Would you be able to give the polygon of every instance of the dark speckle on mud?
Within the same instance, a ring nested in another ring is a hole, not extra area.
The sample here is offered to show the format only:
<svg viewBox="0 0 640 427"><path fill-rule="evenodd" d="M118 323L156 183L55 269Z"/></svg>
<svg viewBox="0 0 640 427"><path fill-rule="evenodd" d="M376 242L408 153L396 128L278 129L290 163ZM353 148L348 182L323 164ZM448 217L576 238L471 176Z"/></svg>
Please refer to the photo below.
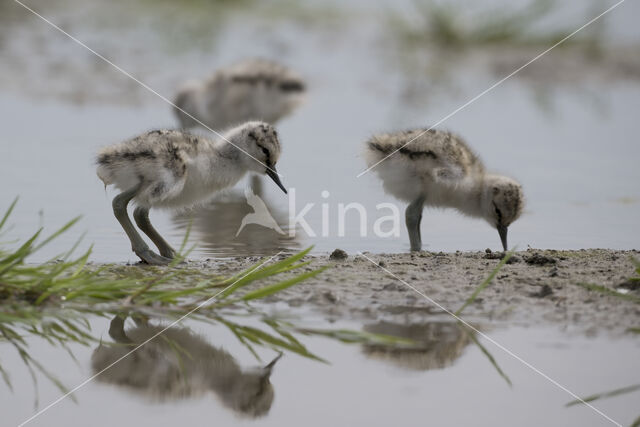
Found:
<svg viewBox="0 0 640 427"><path fill-rule="evenodd" d="M619 287L625 289L636 291L640 290L640 278L634 278L625 281L620 284Z"/></svg>
<svg viewBox="0 0 640 427"><path fill-rule="evenodd" d="M550 286L545 284L542 287L538 292L534 292L529 294L531 297L540 298L544 298L548 296L553 294L553 290Z"/></svg>
<svg viewBox="0 0 640 427"><path fill-rule="evenodd" d="M491 252L490 250L484 255L484 259L497 259L502 260L506 255L506 253L502 252ZM507 264L512 264L516 263L521 262L521 258L517 255L513 255L508 259Z"/></svg>
<svg viewBox="0 0 640 427"><path fill-rule="evenodd" d="M525 258L525 262L530 265L539 265L556 264L557 262L555 258L537 253L534 253L533 255L526 257Z"/></svg>

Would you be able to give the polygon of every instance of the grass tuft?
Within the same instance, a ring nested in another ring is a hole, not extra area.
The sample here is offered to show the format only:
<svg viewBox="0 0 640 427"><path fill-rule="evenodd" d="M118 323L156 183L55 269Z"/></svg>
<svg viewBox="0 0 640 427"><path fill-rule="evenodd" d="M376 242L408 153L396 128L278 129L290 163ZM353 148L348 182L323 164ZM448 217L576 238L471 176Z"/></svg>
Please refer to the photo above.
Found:
<svg viewBox="0 0 640 427"><path fill-rule="evenodd" d="M413 12L409 18L392 13L390 20L392 27L396 29L402 40L413 45L424 45L429 44L444 48L460 49L481 46L501 45L522 46L551 46L568 36L574 30L568 29L542 32L536 30L536 26L554 10L555 0L532 0L525 6L518 9L512 8L505 8L486 10L475 10L460 2L439 2L432 0L415 0ZM598 45L597 38L583 36L567 40L566 44L576 44L581 43L591 48Z"/></svg>

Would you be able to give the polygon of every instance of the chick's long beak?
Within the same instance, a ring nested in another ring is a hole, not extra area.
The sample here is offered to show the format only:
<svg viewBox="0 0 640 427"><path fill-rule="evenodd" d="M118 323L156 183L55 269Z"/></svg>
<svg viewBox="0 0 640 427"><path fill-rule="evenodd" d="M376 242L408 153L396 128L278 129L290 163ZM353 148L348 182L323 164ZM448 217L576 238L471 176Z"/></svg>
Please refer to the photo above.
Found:
<svg viewBox="0 0 640 427"><path fill-rule="evenodd" d="M266 175L268 175L285 194L287 194L287 190L286 189L282 183L277 172L275 168L275 166L272 166L266 170Z"/></svg>
<svg viewBox="0 0 640 427"><path fill-rule="evenodd" d="M283 353L279 353L277 357L273 359L270 363L266 365L263 369L265 377L267 378L271 375L273 368L280 358L282 357Z"/></svg>
<svg viewBox="0 0 640 427"><path fill-rule="evenodd" d="M507 242L507 237L508 227L499 225L497 228L503 247L505 253L508 249Z"/></svg>

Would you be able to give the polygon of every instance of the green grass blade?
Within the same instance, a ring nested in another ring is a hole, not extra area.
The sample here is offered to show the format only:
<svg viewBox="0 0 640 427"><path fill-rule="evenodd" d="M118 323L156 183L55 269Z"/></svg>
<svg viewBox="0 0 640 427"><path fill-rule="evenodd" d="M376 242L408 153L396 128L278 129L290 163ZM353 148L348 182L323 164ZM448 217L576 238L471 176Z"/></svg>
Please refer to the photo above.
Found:
<svg viewBox="0 0 640 427"><path fill-rule="evenodd" d="M456 316L459 316L465 308L469 305L473 303L478 296L491 282L500 270L508 261L515 252L511 251L506 253L502 259L490 274L475 290L472 294L465 302L455 313Z"/></svg>
<svg viewBox="0 0 640 427"><path fill-rule="evenodd" d="M34 252L40 249L65 232L74 225L81 219L81 216L78 216L73 219L64 225L44 240L34 247L33 252Z"/></svg>
<svg viewBox="0 0 640 427"><path fill-rule="evenodd" d="M193 219L190 219L188 223L186 231L182 242L180 247L178 251L178 255L179 253L183 259L186 258L187 254L184 254L184 251L187 245L188 241L191 231L193 223ZM191 251L190 249L189 252Z"/></svg>
<svg viewBox="0 0 640 427"><path fill-rule="evenodd" d="M37 361L29 356L28 356L32 364L52 383L58 388L60 392L66 395L69 391L65 385L54 375L51 373L42 365ZM67 396L75 403L77 403L77 398L72 394Z"/></svg>
<svg viewBox="0 0 640 427"><path fill-rule="evenodd" d="M4 266L0 271L0 277L10 269L16 265L24 260L29 254L33 253L33 249L32 246L42 231L42 229L40 229L29 239L14 252L6 257L0 261L0 266Z"/></svg>
<svg viewBox="0 0 640 427"><path fill-rule="evenodd" d="M342 342L351 344L355 343L359 344L378 345L388 347L415 347L417 343L411 339L382 334L360 331L344 329L331 330L327 329L296 328L296 331L309 335L318 335L338 340Z"/></svg>
<svg viewBox="0 0 640 427"><path fill-rule="evenodd" d="M239 342L246 347L253 356L260 362L262 361L258 354L254 348L242 335L242 334L237 331L234 323L226 321L220 318L219 321L228 328Z"/></svg>
<svg viewBox="0 0 640 427"><path fill-rule="evenodd" d="M329 267L325 266L310 272L304 273L287 280L270 285L268 285L256 290L248 292L241 297L242 300L247 301L258 299L280 292L292 286L319 274Z"/></svg>
<svg viewBox="0 0 640 427"><path fill-rule="evenodd" d="M256 328L245 326L237 326L237 330L246 338L256 343L264 345L268 345L276 349L285 349L307 358L327 363L327 361L308 351L305 346L296 345L292 343L276 337L266 332Z"/></svg>
<svg viewBox="0 0 640 427"><path fill-rule="evenodd" d="M511 388L512 384L510 379L503 370L502 370L493 356L480 342L472 331L465 329L465 331L468 335L472 341L481 351L487 358L499 374L507 383Z"/></svg>
<svg viewBox="0 0 640 427"><path fill-rule="evenodd" d="M0 363L0 375L2 376L3 380L11 392L13 392L13 386L11 382L9 374L6 371L2 366L1 361Z"/></svg>
<svg viewBox="0 0 640 427"><path fill-rule="evenodd" d="M634 385L628 386L592 395L582 398L582 400L577 399L567 403L564 407L570 407L576 405L582 404L586 402L590 402L601 399L613 397L624 394L630 393L635 391L640 390L640 384L636 384Z"/></svg>
<svg viewBox="0 0 640 427"><path fill-rule="evenodd" d="M614 296L622 299L636 303L640 303L640 298L634 295L626 294L621 293L614 290L601 285L580 282L576 284L588 290L611 296Z"/></svg>
<svg viewBox="0 0 640 427"><path fill-rule="evenodd" d="M261 261L257 264L253 266L245 273L237 279L230 284L221 294L220 292L218 299L223 299L232 294L238 289L243 286L252 282L264 276L265 275L258 275L257 272L270 260L266 259Z"/></svg>
<svg viewBox="0 0 640 427"><path fill-rule="evenodd" d="M0 221L0 230L3 228L15 207L18 201L19 197L15 197L13 201L10 205L9 207Z"/></svg>
<svg viewBox="0 0 640 427"><path fill-rule="evenodd" d="M270 265L266 266L267 262L264 260L246 270L242 273L233 277L225 282L235 283L233 286L222 294L221 298L227 297L241 287L246 285L254 281L260 280L285 271L305 256L312 250L313 246L312 246L298 253Z"/></svg>

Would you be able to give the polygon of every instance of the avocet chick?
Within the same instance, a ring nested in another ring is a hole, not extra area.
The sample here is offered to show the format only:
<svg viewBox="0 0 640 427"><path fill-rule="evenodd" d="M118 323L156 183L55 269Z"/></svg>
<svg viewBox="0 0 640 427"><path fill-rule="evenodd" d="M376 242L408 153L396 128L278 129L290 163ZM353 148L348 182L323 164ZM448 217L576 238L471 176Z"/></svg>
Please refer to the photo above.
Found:
<svg viewBox="0 0 640 427"><path fill-rule="evenodd" d="M278 63L263 59L249 59L219 70L205 81L187 83L176 95L174 103L177 107L174 111L182 127L189 128L201 125L179 109L185 111L214 130L225 129L230 126L250 120L261 120L273 124L290 113L301 103L305 90L305 85L301 77L288 68Z"/></svg>
<svg viewBox="0 0 640 427"><path fill-rule="evenodd" d="M508 177L486 173L481 161L461 138L449 132L432 129L428 131L418 129L408 131L374 136L366 143L365 158L370 167L381 161L374 169L382 179L384 190L400 199L410 203L406 210L405 217L410 239L411 251L421 251L420 224L424 205L435 207L452 207L466 215L485 219L489 224L497 229L504 249L507 250L507 227L521 215L524 204L523 192L519 183Z"/></svg>
<svg viewBox="0 0 640 427"><path fill-rule="evenodd" d="M214 140L175 130L155 130L118 144L102 148L97 157L97 176L107 185L113 184L122 192L113 199L113 211L132 244L132 249L145 263L159 265L168 264L174 256L175 252L153 227L149 220L149 209L153 207L166 208L177 208L190 206L207 200L217 191L234 185L249 171L268 175L286 194L286 190L281 182L275 168L281 149L276 130L269 124L262 122L248 122L229 131L225 136L225 140ZM127 204L133 200L137 206L133 215L138 227L150 238L160 251L160 255L150 250L130 221L127 211Z"/></svg>

